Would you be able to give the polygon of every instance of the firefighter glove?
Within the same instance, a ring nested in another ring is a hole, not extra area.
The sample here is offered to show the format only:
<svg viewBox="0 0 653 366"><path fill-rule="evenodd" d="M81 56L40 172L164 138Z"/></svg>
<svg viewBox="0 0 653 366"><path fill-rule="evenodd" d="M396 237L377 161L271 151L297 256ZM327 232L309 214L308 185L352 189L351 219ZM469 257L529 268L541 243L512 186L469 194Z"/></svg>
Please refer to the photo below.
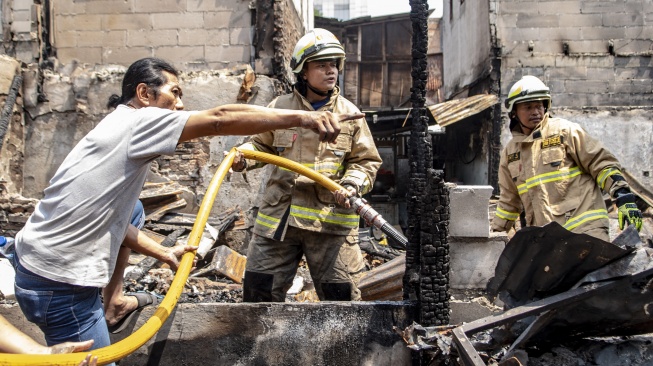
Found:
<svg viewBox="0 0 653 366"><path fill-rule="evenodd" d="M637 207L635 200L635 195L629 192L630 193L620 194L616 200L616 204L618 208L618 212L619 228L623 230L624 227L631 224L635 225L637 230L640 231L642 226L642 215L641 211Z"/></svg>

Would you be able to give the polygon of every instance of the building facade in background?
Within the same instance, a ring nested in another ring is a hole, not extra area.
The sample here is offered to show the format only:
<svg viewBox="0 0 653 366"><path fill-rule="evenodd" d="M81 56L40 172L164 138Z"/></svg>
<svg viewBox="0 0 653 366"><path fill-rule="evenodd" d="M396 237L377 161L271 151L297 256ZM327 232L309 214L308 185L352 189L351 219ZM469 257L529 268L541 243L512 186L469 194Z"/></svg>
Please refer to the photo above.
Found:
<svg viewBox="0 0 653 366"><path fill-rule="evenodd" d="M258 73L271 75L275 73L274 67L288 67L293 45L306 30L313 28L313 0L260 0L253 3L248 0L231 0L213 1L191 0L186 1L166 0L157 1L154 7L150 1L60 0L0 0L3 37L0 41L0 53L9 55L26 63L42 63L52 56L61 64L79 63L93 65L105 65L110 64L126 66L138 58L152 56L170 60L177 67L185 71L194 70L220 69L249 63ZM278 65L273 65L275 57Z"/></svg>
<svg viewBox="0 0 653 366"><path fill-rule="evenodd" d="M326 18L332 18L340 20L348 20L369 15L367 4L367 0L314 0L315 15Z"/></svg>
<svg viewBox="0 0 653 366"><path fill-rule="evenodd" d="M640 152L649 150L653 134L653 124L650 116L653 108L653 89L650 82L653 69L653 1L614 0L610 1L571 0L554 2L527 0L485 0L478 2L445 0L441 28L442 33L444 97L448 100L463 98L478 94L493 94L504 100L511 85L525 75L536 75L550 87L552 96L551 114L580 123L589 133L601 140L618 158L628 172L645 186L653 185L653 158ZM456 159L466 163L450 175L471 184L491 184L496 187L500 150L510 137L506 110L500 102L484 117L457 123L451 130L458 130Z"/></svg>

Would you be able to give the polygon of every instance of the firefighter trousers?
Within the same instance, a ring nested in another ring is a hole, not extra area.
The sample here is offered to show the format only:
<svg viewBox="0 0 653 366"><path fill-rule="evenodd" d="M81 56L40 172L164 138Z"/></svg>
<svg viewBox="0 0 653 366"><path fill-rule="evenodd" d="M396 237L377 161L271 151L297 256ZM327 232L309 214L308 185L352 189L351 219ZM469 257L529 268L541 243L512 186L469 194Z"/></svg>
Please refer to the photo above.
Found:
<svg viewBox="0 0 653 366"><path fill-rule="evenodd" d="M323 301L336 301L361 300L360 292L357 286L364 269L364 262L357 236L325 234L292 227L288 227L283 241L278 241L260 236L255 234L249 244L245 277L243 285L243 301L248 302L284 302L288 291L292 285L297 269L303 256L305 256L317 295Z"/></svg>

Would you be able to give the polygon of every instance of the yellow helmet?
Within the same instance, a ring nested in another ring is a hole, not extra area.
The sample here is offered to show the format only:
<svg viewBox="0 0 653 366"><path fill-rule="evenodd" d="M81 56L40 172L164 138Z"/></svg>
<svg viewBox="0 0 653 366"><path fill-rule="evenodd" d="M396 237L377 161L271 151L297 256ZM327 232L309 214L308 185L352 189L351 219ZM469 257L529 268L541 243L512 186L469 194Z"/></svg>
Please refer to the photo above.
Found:
<svg viewBox="0 0 653 366"><path fill-rule="evenodd" d="M290 64L291 69L295 73L300 73L303 67L304 63L321 59L336 59L338 62L338 69L342 70L345 57L344 49L336 37L330 31L320 28L315 28L302 37L295 46Z"/></svg>
<svg viewBox="0 0 653 366"><path fill-rule="evenodd" d="M530 101L542 100L545 101L545 108L548 110L551 100L550 90L540 79L534 76L527 75L523 77L512 86L510 90L507 98L505 101L505 106L508 110L508 112L512 112L514 104Z"/></svg>

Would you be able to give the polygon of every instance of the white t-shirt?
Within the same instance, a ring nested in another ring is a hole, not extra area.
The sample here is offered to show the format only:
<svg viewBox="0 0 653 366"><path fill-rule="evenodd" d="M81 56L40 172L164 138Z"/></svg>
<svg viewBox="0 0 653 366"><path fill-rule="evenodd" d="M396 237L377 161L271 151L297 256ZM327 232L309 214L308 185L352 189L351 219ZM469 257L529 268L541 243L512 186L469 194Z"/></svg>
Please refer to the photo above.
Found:
<svg viewBox="0 0 653 366"><path fill-rule="evenodd" d="M167 110L153 107L134 109L121 105L108 115L73 148L55 174L25 226L16 236L16 248L21 264L27 269L48 279L80 286L103 287L108 283L115 266L119 249L126 235L132 211L142 189L151 161L162 155L172 155L191 112Z"/></svg>

